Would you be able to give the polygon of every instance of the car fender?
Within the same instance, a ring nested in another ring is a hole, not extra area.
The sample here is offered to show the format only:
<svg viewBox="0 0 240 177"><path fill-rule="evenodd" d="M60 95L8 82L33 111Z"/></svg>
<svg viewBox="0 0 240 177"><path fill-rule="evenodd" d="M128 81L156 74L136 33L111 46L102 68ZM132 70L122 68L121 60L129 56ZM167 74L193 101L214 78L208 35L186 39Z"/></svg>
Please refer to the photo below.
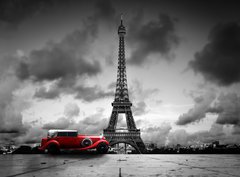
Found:
<svg viewBox="0 0 240 177"><path fill-rule="evenodd" d="M59 147L57 148L60 148L60 145L58 141L54 140L49 140L51 141L48 141L45 145L40 147L39 150L43 150L47 149L50 144L53 144Z"/></svg>
<svg viewBox="0 0 240 177"><path fill-rule="evenodd" d="M104 143L108 145L109 145L109 142L106 140L98 140L98 141L89 146L82 148L78 149L81 150L93 149L96 148L100 143Z"/></svg>

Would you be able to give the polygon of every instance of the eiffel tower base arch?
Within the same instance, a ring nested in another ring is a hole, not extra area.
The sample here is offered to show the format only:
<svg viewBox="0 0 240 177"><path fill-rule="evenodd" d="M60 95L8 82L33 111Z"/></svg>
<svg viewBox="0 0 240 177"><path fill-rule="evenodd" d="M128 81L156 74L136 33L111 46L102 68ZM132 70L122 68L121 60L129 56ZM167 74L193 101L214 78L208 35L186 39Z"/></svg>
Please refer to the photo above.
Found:
<svg viewBox="0 0 240 177"><path fill-rule="evenodd" d="M136 151L137 152L140 154L146 153L146 149L144 144L140 136L140 130L138 129L134 132L115 132L118 130L114 131L110 131L106 129L104 131L104 137L109 141L110 145L110 146L114 146L116 144L122 143L131 145Z"/></svg>

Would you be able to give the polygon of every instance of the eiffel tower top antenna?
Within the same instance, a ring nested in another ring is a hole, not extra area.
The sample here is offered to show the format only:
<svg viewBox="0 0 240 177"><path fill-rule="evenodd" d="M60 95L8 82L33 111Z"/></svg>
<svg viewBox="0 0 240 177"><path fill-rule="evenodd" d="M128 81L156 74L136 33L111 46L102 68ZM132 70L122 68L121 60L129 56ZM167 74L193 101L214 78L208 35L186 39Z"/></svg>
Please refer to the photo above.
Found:
<svg viewBox="0 0 240 177"><path fill-rule="evenodd" d="M121 25L123 25L123 14L122 12L120 17L121 21Z"/></svg>

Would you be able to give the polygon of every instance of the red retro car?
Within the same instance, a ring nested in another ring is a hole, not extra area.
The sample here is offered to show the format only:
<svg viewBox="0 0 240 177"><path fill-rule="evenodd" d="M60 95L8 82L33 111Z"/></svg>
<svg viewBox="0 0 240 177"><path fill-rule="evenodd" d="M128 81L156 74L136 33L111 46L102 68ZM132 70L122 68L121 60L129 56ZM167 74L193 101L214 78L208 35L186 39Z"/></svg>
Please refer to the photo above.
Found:
<svg viewBox="0 0 240 177"><path fill-rule="evenodd" d="M96 149L98 153L104 154L103 153L108 153L109 142L102 136L83 135L79 135L77 130L50 130L48 131L48 135L47 137L42 139L41 144L39 148L40 151L47 151L48 153L55 154L60 152L60 150L79 150L81 151L91 149Z"/></svg>

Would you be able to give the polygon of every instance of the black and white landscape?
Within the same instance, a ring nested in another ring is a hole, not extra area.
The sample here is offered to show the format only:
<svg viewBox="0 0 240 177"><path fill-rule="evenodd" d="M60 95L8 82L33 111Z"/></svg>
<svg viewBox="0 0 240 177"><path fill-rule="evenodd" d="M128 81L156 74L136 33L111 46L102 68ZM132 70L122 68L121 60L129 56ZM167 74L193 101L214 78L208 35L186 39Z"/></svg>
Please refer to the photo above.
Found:
<svg viewBox="0 0 240 177"><path fill-rule="evenodd" d="M126 28L125 45L126 69L129 98L134 106L131 107L136 125L141 131L141 137L145 144L158 150L171 148L179 152L178 149L224 148L239 150L240 146L240 72L240 3L236 0L206 0L202 1L192 0L151 0L147 1L141 0L66 0L0 0L0 142L1 150L24 145L33 147L39 144L49 129L75 129L84 134L101 134L107 126L112 110L112 104L116 87L119 39L117 31L120 21L120 15L123 14L124 24ZM127 126L125 116L121 114L118 118L118 128ZM182 176L192 175L187 173Z"/></svg>

